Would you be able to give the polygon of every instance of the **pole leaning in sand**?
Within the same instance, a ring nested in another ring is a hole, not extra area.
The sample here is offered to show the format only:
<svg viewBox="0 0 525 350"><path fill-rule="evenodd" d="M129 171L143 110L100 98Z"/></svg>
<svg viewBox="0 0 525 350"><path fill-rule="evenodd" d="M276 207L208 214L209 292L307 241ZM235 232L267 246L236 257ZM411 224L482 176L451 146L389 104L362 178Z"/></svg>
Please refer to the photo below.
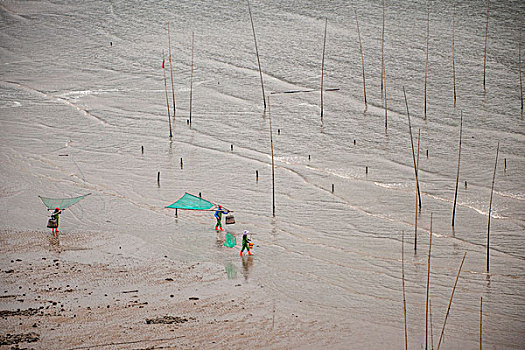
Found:
<svg viewBox="0 0 525 350"><path fill-rule="evenodd" d="M415 157L415 153L413 140L411 127L411 123L408 106L405 88L403 87L404 96L407 112L408 122L409 126L409 130L411 141L412 151L416 181L417 190L419 203L419 207L421 210L421 197L419 187L418 176L418 172Z"/></svg>
<svg viewBox="0 0 525 350"><path fill-rule="evenodd" d="M453 204L452 223L452 227L454 227L455 223L455 215L457 199L458 189L459 176L460 168L461 144L462 146L462 112L461 110L460 125L459 145L458 148L458 158L456 182L454 200Z"/></svg>
<svg viewBox="0 0 525 350"><path fill-rule="evenodd" d="M524 108L523 92L522 83L522 78L521 59L521 30L520 33L518 44L518 61L520 88L521 108L522 112Z"/></svg>
<svg viewBox="0 0 525 350"><path fill-rule="evenodd" d="M263 78L258 49L257 41L254 26L252 15L251 8L249 1L250 0L247 0L248 7L251 24L254 39L256 54L260 77L262 92L264 110L266 110L266 100L264 88Z"/></svg>
<svg viewBox="0 0 525 350"><path fill-rule="evenodd" d="M456 91L455 70L455 13L456 5L454 1L453 11L452 26L452 63L453 83L453 97L454 107L456 107Z"/></svg>
<svg viewBox="0 0 525 350"><path fill-rule="evenodd" d="M192 122L192 106L193 86L193 82L194 62L194 32L192 32L192 39L191 58L191 64L190 83L190 93L189 118L189 122L191 128Z"/></svg>
<svg viewBox="0 0 525 350"><path fill-rule="evenodd" d="M382 17L382 30L381 49L381 95L383 92L383 83L384 75L383 77L384 67L384 44L385 24L385 0L383 0Z"/></svg>
<svg viewBox="0 0 525 350"><path fill-rule="evenodd" d="M429 11L428 0L427 2L427 25L426 46L426 51L425 72L424 93L424 120L428 119L427 118L427 87L428 67L429 46Z"/></svg>
<svg viewBox="0 0 525 350"><path fill-rule="evenodd" d="M415 205L415 214L414 235L414 250L417 251L417 238L418 214L419 210L418 209L418 193L416 189L416 193L415 200L416 198ZM419 172L419 164L420 134L420 129L418 129L418 146L417 151L416 170L418 174Z"/></svg>
<svg viewBox="0 0 525 350"><path fill-rule="evenodd" d="M426 297L426 307L425 328L425 350L428 350L428 323L429 301L429 292L430 280L431 258L432 234L432 213L431 211L430 226L430 239L429 244L428 261L427 276Z"/></svg>
<svg viewBox="0 0 525 350"><path fill-rule="evenodd" d="M460 274L463 265L467 252L465 252L458 271L454 285L452 291L448 306L441 333L438 343L437 350L439 350L442 339L444 334L446 323L448 317L452 302L455 290Z"/></svg>
<svg viewBox="0 0 525 350"><path fill-rule="evenodd" d="M176 107L174 89L174 84L173 71L171 53L170 33L170 26L168 21L168 34L169 54L170 71L171 77L172 91L173 109L173 121L175 121Z"/></svg>
<svg viewBox="0 0 525 350"><path fill-rule="evenodd" d="M482 350L482 312L483 300L481 295L480 300L480 350Z"/></svg>
<svg viewBox="0 0 525 350"><path fill-rule="evenodd" d="M416 169L419 177L419 169L420 151L420 128L418 128L418 140L417 147L416 164Z"/></svg>
<svg viewBox="0 0 525 350"><path fill-rule="evenodd" d="M172 131L171 118L169 104L169 100L167 86L166 78L165 67L164 51L162 52L163 60L162 67L163 71L164 83L165 87L165 91L167 107L168 116L169 126L169 136L171 140L172 138Z"/></svg>
<svg viewBox="0 0 525 350"><path fill-rule="evenodd" d="M405 345L405 350L408 350L408 344L407 327L406 306L405 284L404 267L404 231L402 231L402 280L403 300L404 321L404 325Z"/></svg>
<svg viewBox="0 0 525 350"><path fill-rule="evenodd" d="M324 72L325 52L326 43L327 25L327 17L325 20L324 36L323 45L322 57L321 76L321 83L320 100L321 108L320 113L321 121L323 121L324 108L323 103L323 99L324 79Z"/></svg>
<svg viewBox="0 0 525 350"><path fill-rule="evenodd" d="M432 315L431 303L431 299L429 299L429 308L430 326L430 332L431 346L431 350L434 350L433 336Z"/></svg>
<svg viewBox="0 0 525 350"><path fill-rule="evenodd" d="M364 55L360 33L358 19L357 12L354 8L354 10L356 21L358 38L359 42L360 50L362 65L362 70L363 86L364 96L365 110L367 107L366 86L365 71Z"/></svg>
<svg viewBox="0 0 525 350"><path fill-rule="evenodd" d="M495 179L499 149L499 143L498 141L497 147L497 151L494 168L492 183L491 190L491 194L490 198L488 216L487 237L487 274L489 271L489 260L490 232L491 212L491 208L492 204L494 187Z"/></svg>
<svg viewBox="0 0 525 350"><path fill-rule="evenodd" d="M275 186L274 157L273 138L272 127L272 123L270 111L270 96L268 96L268 111L269 121L270 139L271 149L272 171L272 213L274 218L276 216L275 209Z"/></svg>
<svg viewBox="0 0 525 350"><path fill-rule="evenodd" d="M384 107L385 125L385 130L387 129L388 125L388 121L387 110L388 112L387 103L387 94L386 75L386 68L384 64L382 68L383 72L383 78L384 96Z"/></svg>
<svg viewBox="0 0 525 350"><path fill-rule="evenodd" d="M483 88L485 92L486 84L486 54L487 50L488 34L489 14L490 0L487 0L487 7L486 26L485 40L484 57L483 77Z"/></svg>

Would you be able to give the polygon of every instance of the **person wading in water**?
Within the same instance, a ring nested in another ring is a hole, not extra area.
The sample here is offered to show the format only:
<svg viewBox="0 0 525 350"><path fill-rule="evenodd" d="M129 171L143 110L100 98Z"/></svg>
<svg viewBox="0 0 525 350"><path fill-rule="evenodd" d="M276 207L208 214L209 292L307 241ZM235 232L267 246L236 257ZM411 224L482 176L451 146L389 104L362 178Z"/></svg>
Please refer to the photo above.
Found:
<svg viewBox="0 0 525 350"><path fill-rule="evenodd" d="M249 245L250 239L248 239L248 235L249 231L245 230L243 233L242 242L242 248L240 254L240 256L243 256L243 251L246 249L248 253L248 255L253 255L250 251Z"/></svg>
<svg viewBox="0 0 525 350"><path fill-rule="evenodd" d="M222 226L222 214L226 214L229 212L227 211L226 211L219 205L218 209L216 210L214 215L217 221L216 223L215 230L225 231L224 230Z"/></svg>

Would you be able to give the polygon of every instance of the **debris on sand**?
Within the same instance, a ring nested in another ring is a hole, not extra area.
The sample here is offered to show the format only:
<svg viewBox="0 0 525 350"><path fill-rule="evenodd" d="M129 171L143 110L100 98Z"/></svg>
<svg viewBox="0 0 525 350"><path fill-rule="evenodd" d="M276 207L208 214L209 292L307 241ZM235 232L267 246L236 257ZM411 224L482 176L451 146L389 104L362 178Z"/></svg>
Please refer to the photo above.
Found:
<svg viewBox="0 0 525 350"><path fill-rule="evenodd" d="M13 335L11 334L7 334L4 336L0 336L0 345L8 345L17 344L23 342L32 343L30 342L35 342L39 341L39 335L35 333L31 332L32 333L22 334L17 334Z"/></svg>
<svg viewBox="0 0 525 350"><path fill-rule="evenodd" d="M152 319L146 319L146 324L173 324L184 323L188 321L188 320L189 319L176 316L169 316L167 315L165 316Z"/></svg>
<svg viewBox="0 0 525 350"><path fill-rule="evenodd" d="M0 317L19 316L31 316L36 314L37 312L38 314L38 309L28 308L30 309L25 310L21 310L19 309L15 311L7 310L0 310Z"/></svg>

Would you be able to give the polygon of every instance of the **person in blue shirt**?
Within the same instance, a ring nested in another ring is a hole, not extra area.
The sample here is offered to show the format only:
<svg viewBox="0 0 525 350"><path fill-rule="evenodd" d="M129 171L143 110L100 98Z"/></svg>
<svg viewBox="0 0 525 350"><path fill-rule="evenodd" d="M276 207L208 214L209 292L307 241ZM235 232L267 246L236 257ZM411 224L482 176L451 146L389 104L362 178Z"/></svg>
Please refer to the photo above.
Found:
<svg viewBox="0 0 525 350"><path fill-rule="evenodd" d="M241 258L243 255L243 251L246 249L248 253L248 255L253 255L250 251L249 245L250 239L248 239L248 235L249 231L245 230L243 233L242 242L242 248L240 254Z"/></svg>
<svg viewBox="0 0 525 350"><path fill-rule="evenodd" d="M218 209L216 210L214 215L217 221L216 223L215 230L225 231L224 230L222 226L222 214L226 214L229 212L225 210L219 205Z"/></svg>

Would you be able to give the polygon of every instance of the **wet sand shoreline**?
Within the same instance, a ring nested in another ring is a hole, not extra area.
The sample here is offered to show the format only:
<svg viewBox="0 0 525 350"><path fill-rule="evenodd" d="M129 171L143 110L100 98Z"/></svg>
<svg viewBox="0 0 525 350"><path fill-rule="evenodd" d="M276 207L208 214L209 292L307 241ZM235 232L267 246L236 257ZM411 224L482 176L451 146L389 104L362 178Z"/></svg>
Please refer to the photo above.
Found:
<svg viewBox="0 0 525 350"><path fill-rule="evenodd" d="M1 349L23 348L32 349L78 349L101 348L136 349L204 348L240 348L247 346L262 348L314 348L327 341L325 337L316 337L313 330L321 326L316 321L285 311L287 307L280 304L277 321L275 315L275 299L269 298L264 285L243 279L228 280L223 266L207 263L188 265L170 260L153 252L139 255L134 253L141 243L130 237L114 237L101 233L65 234L56 239L46 232L23 232L0 230L2 288L0 295Z"/></svg>

